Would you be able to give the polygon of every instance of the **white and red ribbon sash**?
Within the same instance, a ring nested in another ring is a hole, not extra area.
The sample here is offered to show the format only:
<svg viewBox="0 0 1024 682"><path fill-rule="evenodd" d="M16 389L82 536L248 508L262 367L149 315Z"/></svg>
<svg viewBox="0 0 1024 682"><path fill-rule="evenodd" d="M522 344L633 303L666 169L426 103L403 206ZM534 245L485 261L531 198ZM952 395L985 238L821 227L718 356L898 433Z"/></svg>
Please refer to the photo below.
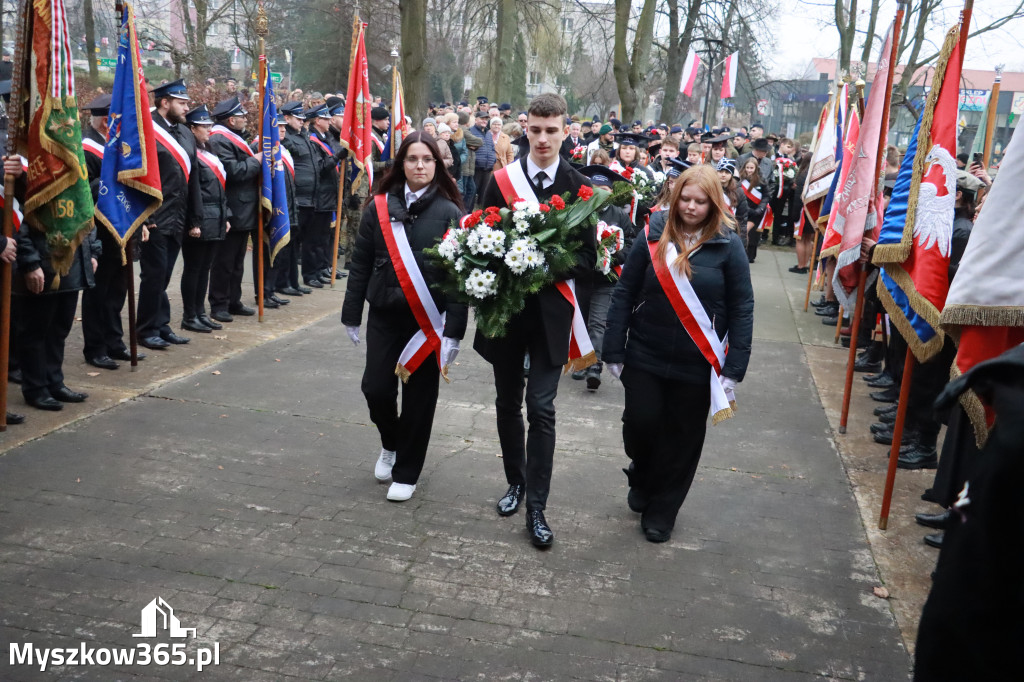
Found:
<svg viewBox="0 0 1024 682"><path fill-rule="evenodd" d="M700 300L687 277L668 265L678 257L677 248L671 242L667 245L665 261L658 260L657 254L658 242L648 241L651 261L659 283L683 327L712 367L710 382L711 388L711 411L713 425L734 415L735 399L727 395L721 384L720 376L727 352L726 342L720 340Z"/></svg>
<svg viewBox="0 0 1024 682"><path fill-rule="evenodd" d="M318 135L314 132L309 135L309 139L315 143L329 156L333 156L334 152L330 146L318 137Z"/></svg>
<svg viewBox="0 0 1024 682"><path fill-rule="evenodd" d="M723 192L723 197L726 207L730 210L731 214L735 216L735 212L736 210L731 201L728 194Z"/></svg>
<svg viewBox="0 0 1024 682"><path fill-rule="evenodd" d="M102 159L104 155L104 146L88 137L83 137L82 139L83 149Z"/></svg>
<svg viewBox="0 0 1024 682"><path fill-rule="evenodd" d="M760 205L762 198L762 194L759 188L752 188L749 180L744 179L741 184L743 191L749 201L756 205Z"/></svg>
<svg viewBox="0 0 1024 682"><path fill-rule="evenodd" d="M439 312L413 255L403 224L390 219L386 195L378 194L373 198L376 212L390 257L402 290L420 328L409 341L400 354L395 373L405 382L427 357L434 354L440 367L441 336L443 332L446 315ZM447 380L447 367L441 367L442 376Z"/></svg>
<svg viewBox="0 0 1024 682"><path fill-rule="evenodd" d="M766 206L766 207L760 223L757 227L757 231L759 232L772 227L774 222L774 217L773 210L770 204Z"/></svg>
<svg viewBox="0 0 1024 682"><path fill-rule="evenodd" d="M573 307L573 315L570 333L568 362L565 366L565 371L584 369L598 360L589 336L575 292L574 279L569 279L554 283L557 289ZM510 209L518 199L524 199L529 202L540 203L528 180L520 162L516 162L494 171L493 176L507 204Z"/></svg>
<svg viewBox="0 0 1024 682"><path fill-rule="evenodd" d="M200 161L211 170L223 188L226 186L226 171L220 159L214 154L205 150L197 149L197 154Z"/></svg>
<svg viewBox="0 0 1024 682"><path fill-rule="evenodd" d="M799 218L794 225L794 237L798 239L802 237L803 231L805 227L806 217L806 211L803 209L801 209Z"/></svg>
<svg viewBox="0 0 1024 682"><path fill-rule="evenodd" d="M282 161L284 165L288 170L294 182L295 174L294 163L293 158L288 149L283 146L280 147Z"/></svg>
<svg viewBox="0 0 1024 682"><path fill-rule="evenodd" d="M377 148L379 152L383 153L386 142L382 139L378 139L377 134L371 133L371 139ZM393 150L393 154L397 152L397 150Z"/></svg>
<svg viewBox="0 0 1024 682"><path fill-rule="evenodd" d="M251 149L242 137L225 126L221 125L214 125L211 130L211 135L220 135L226 138L236 146L244 151L248 156L255 157L256 153Z"/></svg>
<svg viewBox="0 0 1024 682"><path fill-rule="evenodd" d="M187 181L191 172L191 161L187 153L184 149L173 137L168 131L158 124L154 124L153 129L156 136L156 141L175 158L175 159L182 169Z"/></svg>
<svg viewBox="0 0 1024 682"><path fill-rule="evenodd" d="M20 209L20 205L16 197L13 201L13 232L16 234L21 225L23 218L23 214ZM6 206L5 201L5 189L0 182L0 214Z"/></svg>

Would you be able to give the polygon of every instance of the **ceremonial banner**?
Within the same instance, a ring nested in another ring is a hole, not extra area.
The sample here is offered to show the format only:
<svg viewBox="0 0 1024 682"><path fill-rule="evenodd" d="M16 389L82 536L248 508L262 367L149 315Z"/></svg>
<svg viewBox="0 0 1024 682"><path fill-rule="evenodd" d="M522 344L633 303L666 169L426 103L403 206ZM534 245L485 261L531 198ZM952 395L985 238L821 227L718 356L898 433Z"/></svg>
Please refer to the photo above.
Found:
<svg viewBox="0 0 1024 682"><path fill-rule="evenodd" d="M820 197L813 199L806 199L807 193L810 186L809 177L805 183L802 199L804 199L804 214L811 219L811 226L816 229L818 219L820 215L821 201ZM831 99L828 104L824 105L820 115L818 124L815 129L810 148L811 149L812 159L816 158L831 105Z"/></svg>
<svg viewBox="0 0 1024 682"><path fill-rule="evenodd" d="M844 132L848 124L848 102L849 88L848 84L844 84L840 90L835 110L835 161L836 165L829 188L822 200L819 220L824 220L826 215L830 214L836 189L839 182L840 171L844 158Z"/></svg>
<svg viewBox="0 0 1024 682"><path fill-rule="evenodd" d="M809 169L804 194L805 205L818 200L818 217L823 214L820 208L820 202L829 191L837 167L836 154L837 139L835 122L836 118L836 104L839 98L831 97L825 111L823 123Z"/></svg>
<svg viewBox="0 0 1024 682"><path fill-rule="evenodd" d="M959 337L958 351L952 371L953 379L979 363L995 357L1024 342L1024 270L1024 224L1020 219L1024 209L1024 136L1013 136L1009 142L1000 171L988 194L950 288L939 321L944 331ZM961 395L961 402L972 422L979 447L983 445L994 417L971 390Z"/></svg>
<svg viewBox="0 0 1024 682"><path fill-rule="evenodd" d="M27 102L27 125L21 129L21 138L9 144L11 150L25 151L29 161L24 207L24 219L33 228L45 233L53 268L58 277L68 273L77 248L92 229L94 210L81 140L81 127L75 94L71 51L64 0L32 0L27 10L25 41L28 57L25 80L17 90Z"/></svg>
<svg viewBox="0 0 1024 682"><path fill-rule="evenodd" d="M405 118L404 91L400 73L396 67L393 71L393 97L390 121L391 121L390 132L381 156L382 160L391 160L398 149L407 133L407 126Z"/></svg>
<svg viewBox="0 0 1024 682"><path fill-rule="evenodd" d="M988 109L991 104L990 92L986 91L986 105L983 107L980 120L972 144L970 154L984 154L985 141L987 129ZM973 111L973 109L961 109L968 111ZM969 160L968 165L971 165Z"/></svg>
<svg viewBox="0 0 1024 682"><path fill-rule="evenodd" d="M926 362L942 348L944 335L938 324L949 287L948 277L956 188L956 138L961 58L959 44L959 27L955 27L947 34L936 65L931 90L910 142L898 176L874 253L873 262L883 267L878 286L879 297L890 317L902 334L919 362Z"/></svg>
<svg viewBox="0 0 1024 682"><path fill-rule="evenodd" d="M858 126L856 113L851 117L850 132L844 142L845 161L837 195L829 219L823 256L835 256L837 260L833 283L833 289L840 304L846 310L853 310L854 294L859 286L860 268L856 265L861 255L861 244L865 233L872 233L881 222L884 209L883 184L880 180L882 158L878 158L879 142L887 137L889 112L887 96L891 89L890 74L890 60L892 53L893 25L890 26L880 52L871 92L865 110L863 123ZM835 235L829 245L829 230ZM856 125L858 133L852 132Z"/></svg>
<svg viewBox="0 0 1024 682"><path fill-rule="evenodd" d="M140 55L132 5L125 4L118 41L118 54L108 118L109 132L103 155L96 206L96 216L121 247L122 264L126 263L125 246L132 235L163 202L154 131Z"/></svg>
<svg viewBox="0 0 1024 682"><path fill-rule="evenodd" d="M692 96L693 89L696 81L698 71L701 61L699 57L691 48L688 53L683 69L680 84L680 92L687 96Z"/></svg>
<svg viewBox="0 0 1024 682"><path fill-rule="evenodd" d="M738 67L738 51L726 57L723 68L723 82L720 97L723 99L732 98L735 94L736 90Z"/></svg>
<svg viewBox="0 0 1024 682"><path fill-rule="evenodd" d="M345 109L340 137L341 144L351 152L353 162L360 171L366 175L372 187L373 180L371 118L372 101L368 79L368 63L364 38L367 24L360 22L357 16L353 27L355 48L351 59Z"/></svg>
<svg viewBox="0 0 1024 682"><path fill-rule="evenodd" d="M260 141L262 170L261 199L262 207L266 210L265 237L269 244L269 257L271 265L280 250L290 242L290 222L288 210L285 170L282 158L276 106L272 80L269 69L265 69L266 75L262 117L263 126ZM260 60L265 62L265 56L261 55Z"/></svg>

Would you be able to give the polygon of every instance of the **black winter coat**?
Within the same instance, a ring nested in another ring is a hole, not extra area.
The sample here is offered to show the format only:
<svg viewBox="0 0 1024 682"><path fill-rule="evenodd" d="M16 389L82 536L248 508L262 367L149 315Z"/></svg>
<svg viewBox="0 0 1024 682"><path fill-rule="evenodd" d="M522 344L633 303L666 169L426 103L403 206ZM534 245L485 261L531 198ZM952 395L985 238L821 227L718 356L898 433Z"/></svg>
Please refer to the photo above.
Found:
<svg viewBox="0 0 1024 682"><path fill-rule="evenodd" d="M12 278L12 294L33 296L25 285L24 275L42 267L44 278L43 290L39 295L79 291L91 288L95 285L94 272L91 261L92 257L98 260L102 254L102 247L93 230L75 251L71 267L68 273L61 277L57 290L52 288L55 272L52 265L45 234L39 230L30 227L26 221L21 226L16 236L17 253L16 260L17 268Z"/></svg>
<svg viewBox="0 0 1024 682"><path fill-rule="evenodd" d="M378 219L375 205L372 201L364 210L349 266L349 278L340 321L346 326L361 326L364 300L369 303L371 312L412 316L412 312L399 283ZM431 287L443 279L443 271L433 265L423 253L424 249L434 247L453 222L463 215L455 204L430 189L407 209L402 194L404 187L399 187L387 196L390 217L404 224L411 249L425 281ZM439 312L446 313L444 336L459 339L464 336L469 312L465 304L456 302L433 288L431 294Z"/></svg>
<svg viewBox="0 0 1024 682"><path fill-rule="evenodd" d="M313 148L313 144L304 130L296 131L289 126L285 135L281 142L291 154L295 170L294 184L295 188L295 203L297 208L314 208L319 174L318 158Z"/></svg>
<svg viewBox="0 0 1024 682"><path fill-rule="evenodd" d="M320 135L314 131L310 131L310 138L314 150L314 158L317 165L318 179L314 207L317 212L334 213L337 208L340 174L337 167L340 161L347 156L347 152L342 148L333 146L334 142L329 134ZM313 139L314 137L329 148L329 152Z"/></svg>
<svg viewBox="0 0 1024 682"><path fill-rule="evenodd" d="M224 240L226 233L226 223L231 220L231 215L228 207L225 189L211 169L201 160L198 164L199 168L203 210L203 216L200 239L204 241L215 241Z"/></svg>
<svg viewBox="0 0 1024 682"><path fill-rule="evenodd" d="M152 115L153 123L169 132L185 151L191 165L191 170L187 179L182 168L169 151L161 144L156 144L163 198L161 206L151 215L149 222L156 225L157 232L178 238L190 228L201 224L202 218L201 190L199 182L199 175L195 172L197 164L195 137L185 124L169 125L161 115L154 111Z"/></svg>
<svg viewBox="0 0 1024 682"><path fill-rule="evenodd" d="M226 182L225 188L228 208L231 216L232 231L253 231L257 229L260 203L260 188L262 165L259 157L247 152L225 136L215 132L209 138L208 149L220 159L225 168Z"/></svg>
<svg viewBox="0 0 1024 682"><path fill-rule="evenodd" d="M648 240L637 239L627 259L621 278L613 292L604 340L602 360L607 363L620 363L683 383L704 384L710 380L711 367L683 326L658 281L651 260L648 243L660 240L668 214L663 211L652 215ZM721 374L737 381L743 380L749 360L752 338L754 300L747 255L738 235L728 232L712 238L690 257L693 287L720 338L729 335L729 349Z"/></svg>

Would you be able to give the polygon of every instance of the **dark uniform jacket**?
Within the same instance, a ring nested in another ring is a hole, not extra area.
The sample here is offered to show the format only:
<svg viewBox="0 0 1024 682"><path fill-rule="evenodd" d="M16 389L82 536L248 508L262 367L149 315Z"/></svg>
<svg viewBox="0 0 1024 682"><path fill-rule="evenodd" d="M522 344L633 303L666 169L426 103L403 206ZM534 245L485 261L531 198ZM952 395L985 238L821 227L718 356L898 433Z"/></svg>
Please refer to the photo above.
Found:
<svg viewBox="0 0 1024 682"><path fill-rule="evenodd" d="M227 204L230 212L233 231L254 231L258 224L258 212L260 204L260 181L262 169L260 158L248 153L223 135L211 134L208 145L211 152L218 156L225 168Z"/></svg>
<svg viewBox="0 0 1024 682"><path fill-rule="evenodd" d="M337 165L347 154L339 145L337 149L332 146L332 140L329 134L321 135L311 130L309 134L318 176L314 207L317 212L331 213L336 211L337 207L340 174ZM322 142L330 151L325 150L316 140Z"/></svg>
<svg viewBox="0 0 1024 682"><path fill-rule="evenodd" d="M349 277L341 318L344 326L360 326L364 301L368 302L372 313L398 314L412 318L412 312L398 279L378 218L375 204L371 202L363 211L358 234L349 265ZM431 286L443 280L443 271L433 265L423 253L424 249L434 247L453 222L463 215L456 205L430 189L407 209L402 194L404 187L399 187L387 196L390 217L404 224L410 247L439 312L446 313L444 336L460 340L464 335L467 323L468 311L466 305L453 300ZM389 224L383 229L392 229Z"/></svg>
<svg viewBox="0 0 1024 682"><path fill-rule="evenodd" d="M295 203L298 208L314 208L319 176L316 153L313 148L313 143L308 139L308 135L304 130L296 131L289 126L285 135L280 142L291 153L295 170L294 184L295 188Z"/></svg>
<svg viewBox="0 0 1024 682"><path fill-rule="evenodd" d="M158 113L154 110L152 117L154 124L169 132L184 150L191 163L191 172L187 179L184 171L175 158L159 142L156 144L163 198L161 206L152 215L148 221L156 225L155 231L164 234L171 235L180 240L183 233L193 226L201 224L202 216L201 191L199 180L199 174L195 172L197 165L195 138L185 124L170 124Z"/></svg>
<svg viewBox="0 0 1024 682"><path fill-rule="evenodd" d="M568 359L570 330L574 308L557 289L554 285L549 285L536 294L551 364L563 365ZM561 195L568 192L567 204L575 201L578 190L583 185L592 186L591 181L573 168L566 160L560 159L553 184L541 191L528 176L527 180L540 201L545 201L556 194ZM582 245L577 253L577 264L567 276L577 281L577 300L588 299L587 292L581 289L588 288L596 262L596 231L587 228L582 235ZM474 340L474 348L487 362L492 362L503 352L502 339L489 339L478 331ZM484 192L482 206L508 207L497 183L492 181ZM527 158L517 161L526 173ZM584 320L588 316L583 308ZM531 305L528 297L527 306Z"/></svg>
<svg viewBox="0 0 1024 682"><path fill-rule="evenodd" d="M385 133L382 133L375 128L371 128L371 133L375 141L371 143L371 150L373 165L373 174L375 181L380 179L391 165L391 160L382 160L382 147L385 141ZM392 159L397 151L392 149Z"/></svg>
<svg viewBox="0 0 1024 682"><path fill-rule="evenodd" d="M684 328L658 280L651 262L649 243L660 240L669 212L661 211L651 216L649 237L636 239L624 266L622 276L613 293L604 340L602 360L607 363L623 363L663 377L686 383L705 384L709 381L711 366ZM752 336L754 302L747 255L738 235L730 232L721 234L704 243L699 251L690 257L692 272L691 283L720 339L729 334L729 349L721 374L739 382L743 379L749 360Z"/></svg>
<svg viewBox="0 0 1024 682"><path fill-rule="evenodd" d="M233 218L228 207L226 191L212 170L205 163L199 161L199 170L203 210L202 211L201 235L199 238L204 241L213 241L224 240L226 233L226 223Z"/></svg>
<svg viewBox="0 0 1024 682"><path fill-rule="evenodd" d="M89 150L83 150L87 171L94 202L98 197L99 181L102 165L102 157L98 156ZM83 128L83 138L87 138L97 143L102 147L107 143L102 134L90 125Z"/></svg>
<svg viewBox="0 0 1024 682"><path fill-rule="evenodd" d="M561 157L575 165L582 165L586 157L585 151L582 159L574 162L571 159L572 151L578 146L586 147L587 143L581 135L575 143L569 135L563 141L559 153Z"/></svg>

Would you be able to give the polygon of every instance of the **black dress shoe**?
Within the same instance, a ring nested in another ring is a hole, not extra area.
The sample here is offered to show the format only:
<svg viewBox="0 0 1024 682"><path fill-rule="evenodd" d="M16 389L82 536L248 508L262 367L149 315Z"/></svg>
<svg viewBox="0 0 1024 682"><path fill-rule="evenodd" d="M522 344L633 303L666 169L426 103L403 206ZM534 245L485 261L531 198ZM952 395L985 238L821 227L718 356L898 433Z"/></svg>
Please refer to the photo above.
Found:
<svg viewBox="0 0 1024 682"><path fill-rule="evenodd" d="M119 368L119 364L107 355L101 355L90 358L86 358L86 362L91 365L98 368L111 370L115 370Z"/></svg>
<svg viewBox="0 0 1024 682"><path fill-rule="evenodd" d="M653 543L662 543L668 541L671 537L671 530L659 530L647 528L644 528L643 531L647 540Z"/></svg>
<svg viewBox="0 0 1024 682"><path fill-rule="evenodd" d="M882 370L882 362L872 362L867 359L862 360L858 358L855 362L854 371L859 373L868 372L876 373Z"/></svg>
<svg viewBox="0 0 1024 682"><path fill-rule="evenodd" d="M533 545L539 548L546 548L552 546L554 534L546 523L543 512L539 511L528 511L526 515L526 527Z"/></svg>
<svg viewBox="0 0 1024 682"><path fill-rule="evenodd" d="M123 349L119 349L109 352L109 356L114 359L131 362L131 355L129 349L125 348ZM139 361L145 360L146 354L137 352L135 358Z"/></svg>
<svg viewBox="0 0 1024 682"><path fill-rule="evenodd" d="M891 425L895 423L896 417L896 413L887 413L887 412L878 416L880 422L884 424Z"/></svg>
<svg viewBox="0 0 1024 682"><path fill-rule="evenodd" d="M271 294L269 298L276 302L277 304L282 306L290 303L290 299L281 298L275 294Z"/></svg>
<svg viewBox="0 0 1024 682"><path fill-rule="evenodd" d="M212 330L222 330L223 326L213 320L205 313L204 313L197 316L197 320L203 325L207 327Z"/></svg>
<svg viewBox="0 0 1024 682"><path fill-rule="evenodd" d="M937 514L931 514L919 513L915 515L915 519L918 524L923 526L940 530L944 530L949 526L951 518L951 510L946 510Z"/></svg>
<svg viewBox="0 0 1024 682"><path fill-rule="evenodd" d="M870 431L872 434L876 434L889 431L891 434L892 428L891 423L880 422L878 423L872 423L870 426Z"/></svg>
<svg viewBox="0 0 1024 682"><path fill-rule="evenodd" d="M269 309L276 309L282 307L278 303L271 298L266 296L263 301L264 308Z"/></svg>
<svg viewBox="0 0 1024 682"><path fill-rule="evenodd" d="M166 350L171 344L158 336L151 336L149 337L141 338L138 340L138 344L144 347L154 350Z"/></svg>
<svg viewBox="0 0 1024 682"><path fill-rule="evenodd" d="M210 317L214 320L225 323L229 323L235 321L232 315L226 311L218 310L211 312Z"/></svg>
<svg viewBox="0 0 1024 682"><path fill-rule="evenodd" d="M20 369L10 369L8 375L8 379L10 383L18 384L22 384L22 373Z"/></svg>
<svg viewBox="0 0 1024 682"><path fill-rule="evenodd" d="M324 284L317 279L307 279L304 280L307 287L311 287L317 289L322 289Z"/></svg>
<svg viewBox="0 0 1024 682"><path fill-rule="evenodd" d="M348 272L342 269L339 269L335 275L335 279L343 279L347 277L348 277Z"/></svg>
<svg viewBox="0 0 1024 682"><path fill-rule="evenodd" d="M644 492L635 487L630 487L627 497L627 505L633 512L642 513L646 510L649 505L649 500Z"/></svg>
<svg viewBox="0 0 1024 682"><path fill-rule="evenodd" d="M816 308L821 308L833 302L827 300L823 295L816 300L811 302L811 305Z"/></svg>
<svg viewBox="0 0 1024 682"><path fill-rule="evenodd" d="M822 316L826 317L838 315L839 306L837 302L829 302L829 303L818 308L814 313L818 316Z"/></svg>
<svg viewBox="0 0 1024 682"><path fill-rule="evenodd" d="M894 380L890 377L884 374L882 377L874 381L867 382L867 385L872 388L877 388L884 389L889 388L895 386Z"/></svg>
<svg viewBox="0 0 1024 682"><path fill-rule="evenodd" d="M876 443L887 445L891 445L893 440L893 425L887 425L886 431L874 432L873 437ZM901 446L911 445L916 443L918 439L918 434L915 430L908 428L904 428L902 433Z"/></svg>
<svg viewBox="0 0 1024 682"><path fill-rule="evenodd" d="M55 399L61 402L68 403L80 403L85 401L88 397L87 393L74 391L63 385L55 389L50 389L50 395Z"/></svg>
<svg viewBox="0 0 1024 682"><path fill-rule="evenodd" d="M303 292L295 288L290 287L277 288L276 292L284 295L293 296L302 296Z"/></svg>
<svg viewBox="0 0 1024 682"><path fill-rule="evenodd" d="M312 289L308 287L302 286L298 286L297 289L302 295L307 295L312 293Z"/></svg>
<svg viewBox="0 0 1024 682"><path fill-rule="evenodd" d="M190 319L183 319L181 323L181 327L186 330L199 333L210 333L213 329L200 322L198 318L192 318Z"/></svg>
<svg viewBox="0 0 1024 682"><path fill-rule="evenodd" d="M243 304L238 305L229 307L229 311L232 315L247 316L252 316L256 314L256 310Z"/></svg>
<svg viewBox="0 0 1024 682"><path fill-rule="evenodd" d="M510 485L503 497L498 500L496 507L500 516L510 516L516 512L523 498L525 491L525 486L520 484Z"/></svg>
<svg viewBox="0 0 1024 682"><path fill-rule="evenodd" d="M878 380L884 376L888 376L884 369L874 374L868 374L860 378L866 382Z"/></svg>
<svg viewBox="0 0 1024 682"><path fill-rule="evenodd" d="M838 315L834 313L834 315L822 318L822 323L824 326L835 327L838 322Z"/></svg>
<svg viewBox="0 0 1024 682"><path fill-rule="evenodd" d="M25 417L17 413L7 412L6 415L6 425L16 425L24 423Z"/></svg>
<svg viewBox="0 0 1024 682"><path fill-rule="evenodd" d="M922 469L936 469L938 462L937 453L935 447L928 447L918 444L917 446L905 452L902 451L898 459L897 467L901 469L913 470Z"/></svg>
<svg viewBox="0 0 1024 682"><path fill-rule="evenodd" d="M935 548L941 549L943 543L944 533L936 533L924 536L924 543L929 546Z"/></svg>
<svg viewBox="0 0 1024 682"><path fill-rule="evenodd" d="M180 336L173 332L172 330L161 335L164 340L172 344L178 345L182 345L186 344L190 342L189 338Z"/></svg>
<svg viewBox="0 0 1024 682"><path fill-rule="evenodd" d="M43 396L34 398L26 398L26 404L41 410L52 411L59 411L63 409L63 403L48 395Z"/></svg>
<svg viewBox="0 0 1024 682"><path fill-rule="evenodd" d="M898 409L898 402L890 405L884 405L876 407L873 411L874 416L880 416L887 413L891 413L894 417Z"/></svg>
<svg viewBox="0 0 1024 682"><path fill-rule="evenodd" d="M869 394L872 400L884 403L895 403L899 397L899 392L894 386L882 391L874 392Z"/></svg>
<svg viewBox="0 0 1024 682"><path fill-rule="evenodd" d="M324 285L330 285L333 281L329 272L328 274L319 276L319 281Z"/></svg>

